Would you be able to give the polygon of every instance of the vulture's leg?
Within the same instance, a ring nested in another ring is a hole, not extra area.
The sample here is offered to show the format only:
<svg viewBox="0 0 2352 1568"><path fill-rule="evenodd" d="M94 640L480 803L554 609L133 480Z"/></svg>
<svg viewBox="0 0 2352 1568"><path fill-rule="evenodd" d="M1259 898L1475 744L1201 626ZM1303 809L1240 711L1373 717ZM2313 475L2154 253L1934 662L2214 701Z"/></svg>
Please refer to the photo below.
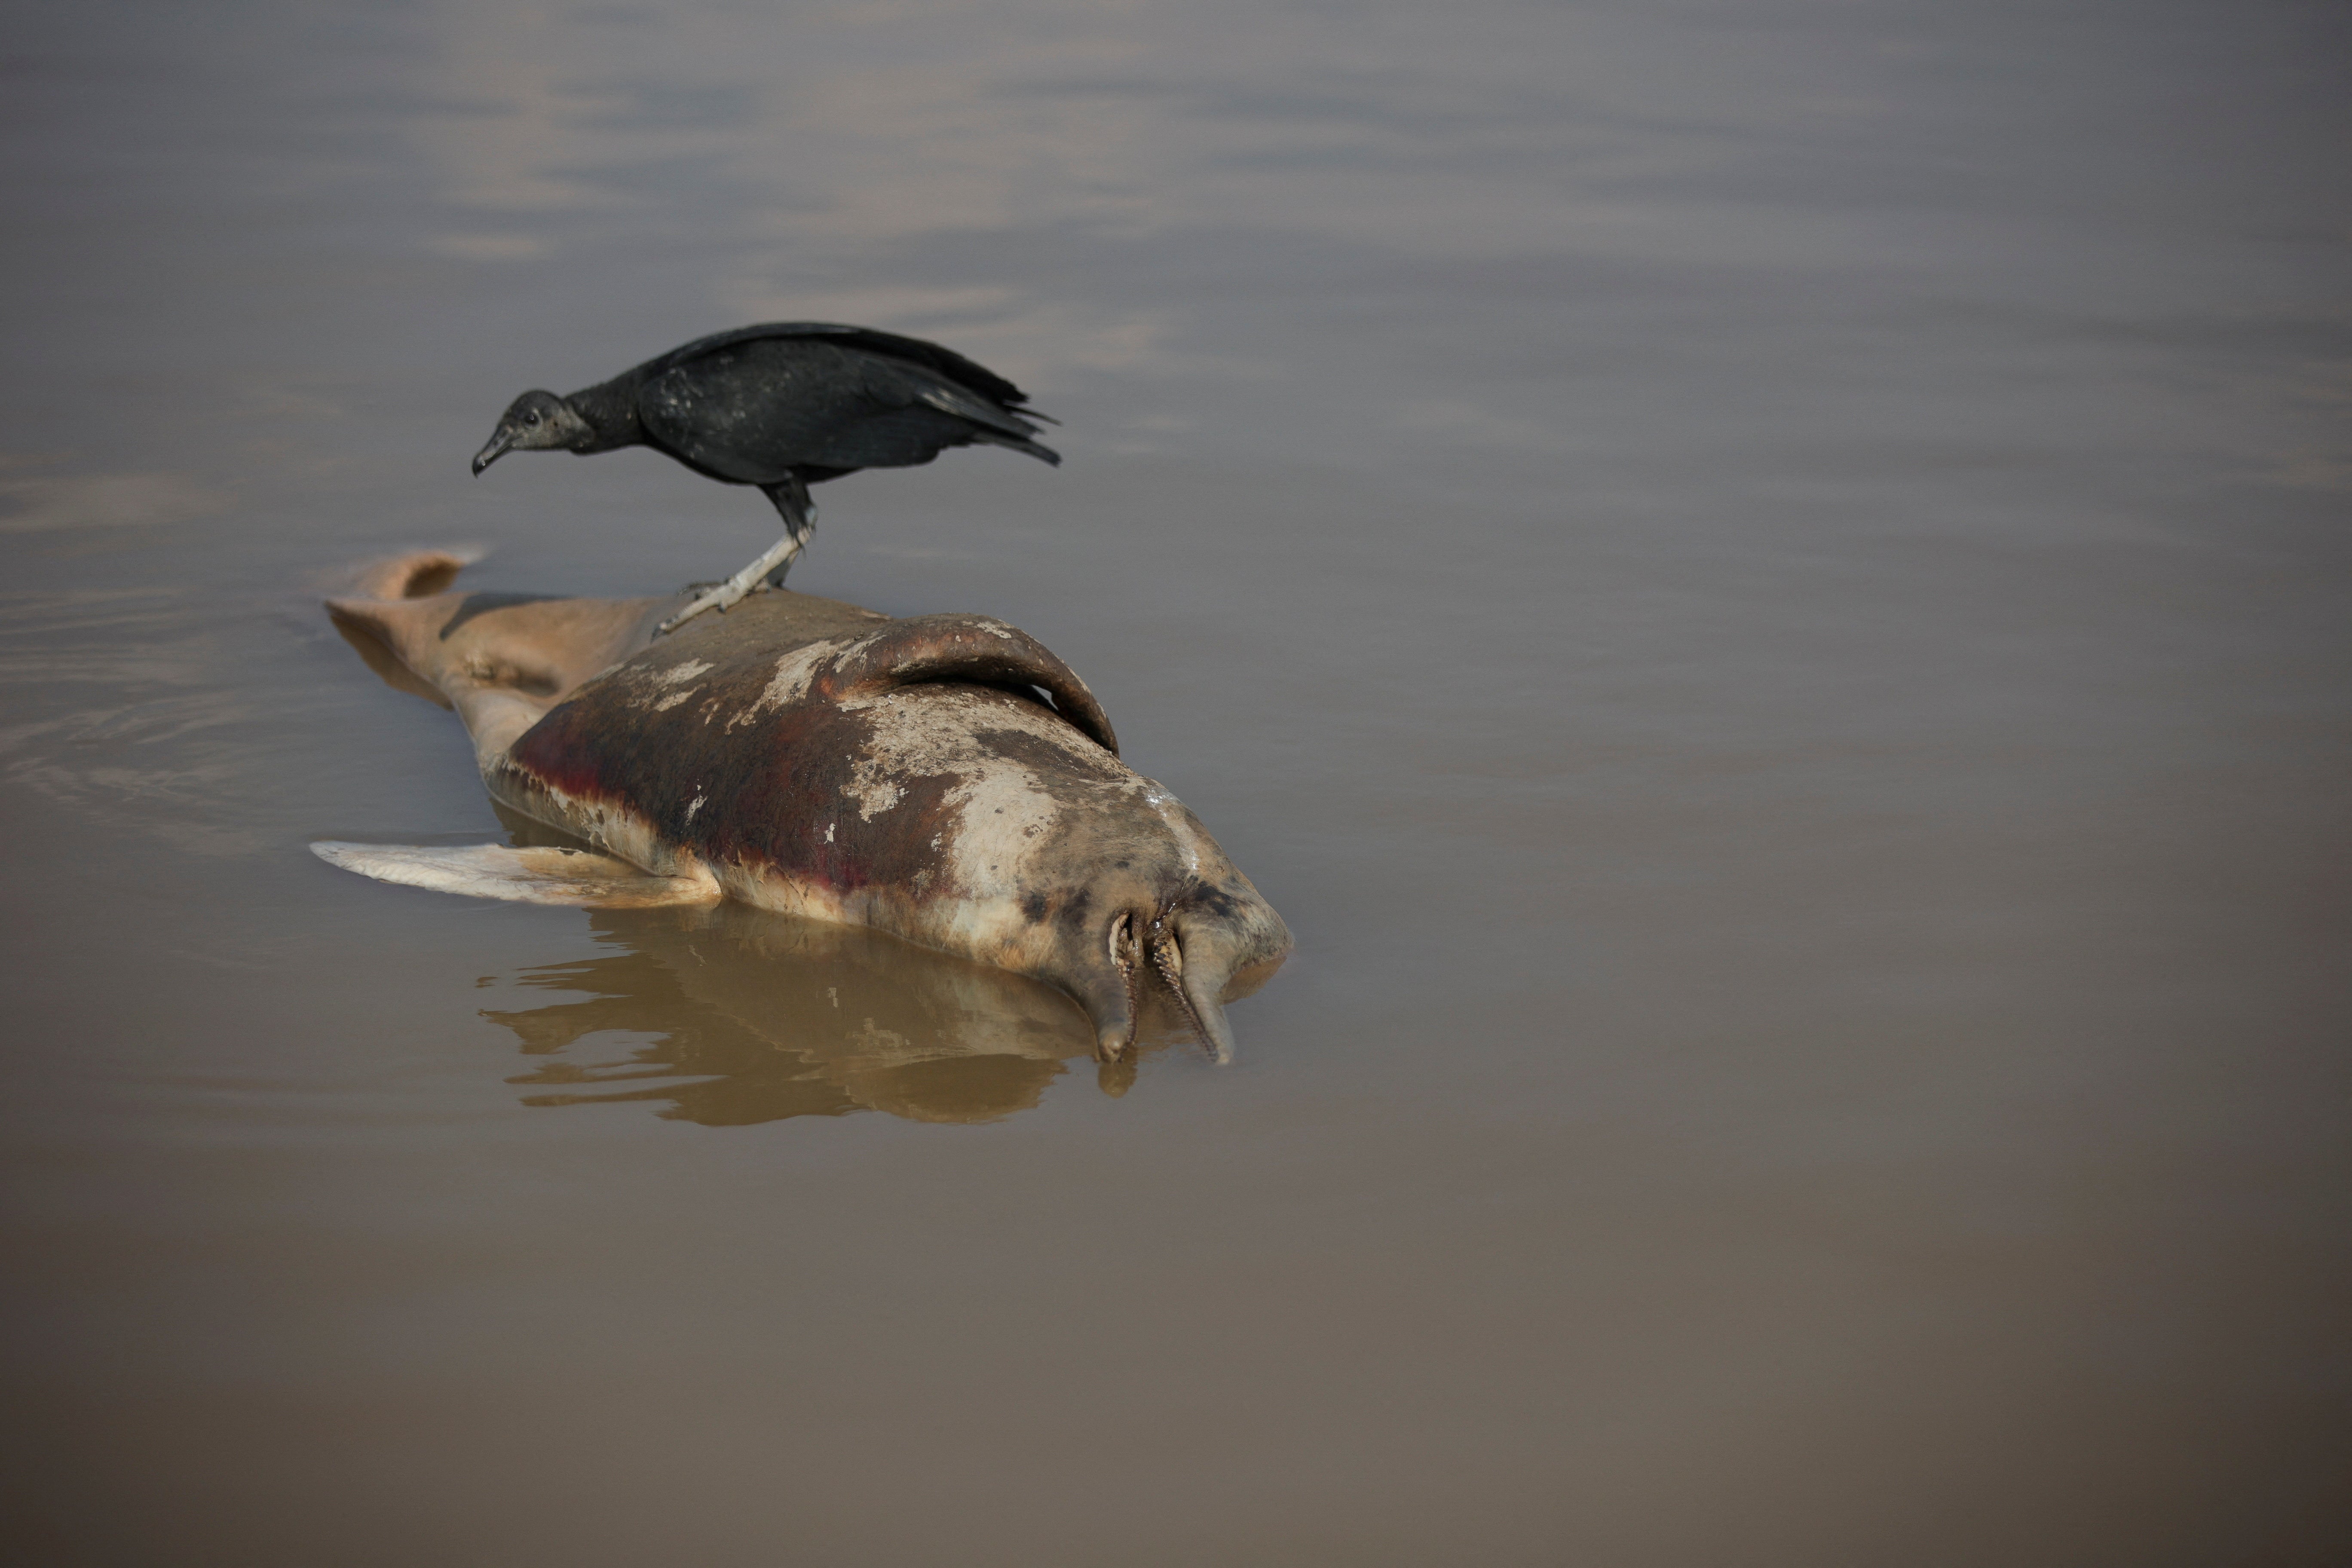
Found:
<svg viewBox="0 0 2352 1568"><path fill-rule="evenodd" d="M813 535L816 523L816 510L804 481L796 475L774 486L761 487L784 521L789 549L772 562L764 575L762 586L782 589L793 562Z"/></svg>
<svg viewBox="0 0 2352 1568"><path fill-rule="evenodd" d="M814 510L804 483L796 478L761 487L782 516L787 529L782 540L722 583L699 596L659 626L656 635L666 635L706 609L726 610L751 593L766 586L781 587L790 568L814 531Z"/></svg>

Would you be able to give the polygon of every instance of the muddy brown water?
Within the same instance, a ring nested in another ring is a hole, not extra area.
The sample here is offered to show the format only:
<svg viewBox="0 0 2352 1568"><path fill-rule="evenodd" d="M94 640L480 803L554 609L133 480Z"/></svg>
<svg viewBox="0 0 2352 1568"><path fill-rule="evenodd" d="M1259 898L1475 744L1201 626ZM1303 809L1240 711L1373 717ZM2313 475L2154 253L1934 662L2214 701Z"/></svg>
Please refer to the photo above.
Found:
<svg viewBox="0 0 2352 1568"><path fill-rule="evenodd" d="M2315 1563L2352 1561L2352 215L2340 10L2223 4L1160 5L129 5L14 6L0 43L7 308L0 316L0 826L5 832L5 1514L16 1561L106 1564ZM1164 1035L1132 1074L1098 1074L1073 1007L1008 975L745 910L587 912L469 902L356 879L310 857L311 839L463 844L503 837L453 719L371 675L316 607L352 562L415 544L484 543L486 590L635 595L729 571L772 536L760 503L643 453L465 466L513 392L581 385L703 331L772 317L853 320L940 338L1016 377L1065 421L1059 472L992 450L830 485L799 586L891 612L984 611L1038 636L1103 696L1133 763L1194 807L1297 932L1297 958L1234 1015L1242 1059L1222 1071Z"/></svg>

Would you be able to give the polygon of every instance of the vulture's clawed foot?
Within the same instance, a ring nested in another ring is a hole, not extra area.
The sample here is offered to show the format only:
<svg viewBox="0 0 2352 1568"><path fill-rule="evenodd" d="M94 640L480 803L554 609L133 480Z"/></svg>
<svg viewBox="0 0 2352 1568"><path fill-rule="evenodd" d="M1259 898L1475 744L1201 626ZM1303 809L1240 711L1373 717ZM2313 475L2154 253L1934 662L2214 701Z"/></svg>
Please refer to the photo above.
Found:
<svg viewBox="0 0 2352 1568"><path fill-rule="evenodd" d="M709 609L726 610L751 593L771 585L780 586L792 563L805 543L807 531L786 534L779 542L725 581L711 587L658 626L656 636L667 635L696 616Z"/></svg>

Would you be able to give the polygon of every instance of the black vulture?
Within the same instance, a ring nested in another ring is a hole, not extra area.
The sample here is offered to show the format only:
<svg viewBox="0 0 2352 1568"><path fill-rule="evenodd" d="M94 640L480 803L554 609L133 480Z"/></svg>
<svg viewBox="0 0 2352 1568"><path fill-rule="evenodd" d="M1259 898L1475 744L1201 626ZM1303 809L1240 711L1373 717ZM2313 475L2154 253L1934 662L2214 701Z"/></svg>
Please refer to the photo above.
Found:
<svg viewBox="0 0 2352 1568"><path fill-rule="evenodd" d="M1014 384L937 344L870 329L827 323L791 322L752 326L705 337L567 397L535 389L516 397L471 465L476 475L509 450L560 449L585 455L640 445L658 450L709 479L761 488L782 515L787 531L779 543L663 624L664 633L706 608L726 608L765 582L779 585L814 529L815 512L806 487L863 468L928 464L945 447L983 443L1006 447L1058 465L1059 455L1033 439L1045 416L1024 407L1026 396Z"/></svg>

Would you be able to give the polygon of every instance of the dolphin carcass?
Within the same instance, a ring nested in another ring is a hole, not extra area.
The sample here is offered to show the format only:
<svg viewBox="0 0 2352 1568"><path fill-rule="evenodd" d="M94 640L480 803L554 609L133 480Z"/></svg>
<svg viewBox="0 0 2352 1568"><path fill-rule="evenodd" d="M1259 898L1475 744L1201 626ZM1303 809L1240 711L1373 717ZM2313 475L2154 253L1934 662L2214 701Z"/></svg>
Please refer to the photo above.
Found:
<svg viewBox="0 0 2352 1568"><path fill-rule="evenodd" d="M460 893L597 908L740 900L809 918L870 928L1045 981L1074 997L1091 1018L1099 1056L1115 1060L1134 1041L1145 988L1162 988L1221 1060L1232 1051L1223 1005L1264 983L1291 947L1287 928L1179 800L1121 763L1108 718L1076 674L1034 639L998 620L967 614L894 618L845 604L778 589L655 639L679 598L568 599L449 592L464 558L424 552L374 567L355 596L328 601L336 626L387 679L456 710L470 733L483 781L498 803L584 842L586 848L313 845L328 861L377 879Z"/></svg>

